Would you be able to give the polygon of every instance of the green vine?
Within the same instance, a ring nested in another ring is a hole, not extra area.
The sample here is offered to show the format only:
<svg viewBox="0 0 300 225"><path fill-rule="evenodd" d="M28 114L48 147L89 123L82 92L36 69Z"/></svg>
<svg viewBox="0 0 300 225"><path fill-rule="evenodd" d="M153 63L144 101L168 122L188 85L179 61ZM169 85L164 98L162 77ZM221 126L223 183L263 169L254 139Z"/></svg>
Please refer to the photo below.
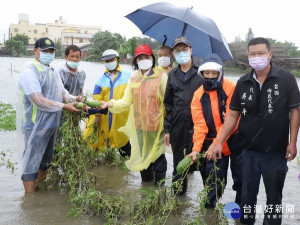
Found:
<svg viewBox="0 0 300 225"><path fill-rule="evenodd" d="M205 185L203 189L198 195L199 200L198 209L198 213L196 217L187 223L189 225L207 225L207 220L211 221L210 222L209 224L217 224L228 225L228 221L225 215L223 210L225 205L220 202L221 198L218 194L217 187L218 184L221 184L222 189L221 191L223 195L225 187L225 182L219 178L218 179L217 172L219 170L221 170L216 166L215 162L210 173L205 182ZM211 190L213 190L213 188L215 188L216 198L216 204L214 210L214 215L207 218L207 209L205 206L210 203L209 202L208 195Z"/></svg>
<svg viewBox="0 0 300 225"><path fill-rule="evenodd" d="M96 175L93 171L97 166L117 166L125 169L124 160L120 155L117 149L109 149L99 152L89 149L88 144L91 141L97 141L97 135L95 131L87 140L82 140L82 131L80 125L84 114L72 114L64 113L65 123L60 127L55 152L55 156L51 167L48 174L46 182L48 189L57 188L68 193L71 206L68 215L77 217L82 215L101 216L103 220L107 224L167 224L170 218L178 215L179 205L182 205L177 196L181 189L184 178L186 174L175 182L169 180L161 181L166 183L158 188L141 188L139 192L112 192L97 186L97 181L104 178ZM207 201L207 193L211 190L207 187L200 192L199 197L200 197L198 215L188 224L205 224L205 216L206 212L205 205ZM223 205L218 201L215 209L217 213L219 222L225 219L222 212ZM220 182L215 175L215 183Z"/></svg>

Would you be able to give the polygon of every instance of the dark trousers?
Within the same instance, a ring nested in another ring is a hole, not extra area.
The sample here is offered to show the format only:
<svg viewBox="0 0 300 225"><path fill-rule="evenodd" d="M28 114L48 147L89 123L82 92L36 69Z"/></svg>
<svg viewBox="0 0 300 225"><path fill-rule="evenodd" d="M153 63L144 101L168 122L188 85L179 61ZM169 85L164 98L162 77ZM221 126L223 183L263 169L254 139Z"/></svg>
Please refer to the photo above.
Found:
<svg viewBox="0 0 300 225"><path fill-rule="evenodd" d="M130 157L131 153L131 145L129 141L126 143L127 144L119 148L119 152L122 157Z"/></svg>
<svg viewBox="0 0 300 225"><path fill-rule="evenodd" d="M176 167L180 162L180 161L184 159L185 156L192 152L193 145L192 141L185 149L186 150L185 152L179 149L177 149L173 146L172 145L173 161L173 171L172 176L173 174L172 181L173 182L175 182L179 180L180 179L182 179L181 186L182 184L181 191L177 194L181 195L185 194L187 190L188 185L188 181L186 173L180 174L182 175L177 175ZM198 170L204 175L205 170L204 172L203 166L201 166L203 163L203 159L200 163L200 167L199 165L198 169L196 163L191 166L187 172L192 172ZM177 190L174 190L174 192L177 192Z"/></svg>
<svg viewBox="0 0 300 225"><path fill-rule="evenodd" d="M151 163L147 169L140 171L142 181L146 182L151 181L155 178L155 184L161 180L161 179L165 179L166 175L167 167L167 161L164 153L153 163Z"/></svg>
<svg viewBox="0 0 300 225"><path fill-rule="evenodd" d="M245 224L254 224L256 211L255 209L257 201L257 195L259 191L260 178L262 176L265 188L267 198L266 207L262 207L264 214L264 225L280 225L282 220L282 210L275 211L276 206L282 206L282 192L287 171L288 171L287 162L285 155L285 151L279 152L262 152L251 150L243 150L242 152L242 198L241 209L242 213L241 222Z"/></svg>
<svg viewBox="0 0 300 225"><path fill-rule="evenodd" d="M229 157L230 157L230 166L233 180L233 184L232 188L236 193L235 202L240 205L241 201L242 185L242 176L241 153L241 143L242 137L238 134L234 134L229 138L227 143L230 148L231 152L231 156L224 156L216 162L216 167L218 168L215 172L214 166L214 162L204 159L205 158L200 159L200 168L199 168L204 184L205 185L210 187L211 189L208 193L208 197L209 203L207 203L205 207L214 208L216 203L217 199L216 197L220 198L222 195L222 186L221 182L224 182L224 188L227 183L227 174L229 162ZM208 149L212 142L211 140L205 140L201 152L205 152ZM216 182L216 176L219 179Z"/></svg>
<svg viewBox="0 0 300 225"><path fill-rule="evenodd" d="M206 203L205 207L210 208L214 208L216 203L217 198L216 197L220 198L223 194L222 190L222 186L221 182L224 182L224 187L226 186L227 182L227 175L229 160L229 156L224 156L223 154L222 158L217 161L216 164L217 169L214 168L214 161L212 160L206 160L205 173L204 182L205 180L206 186L206 187L210 187L212 189L208 192L208 196L209 203ZM217 176L217 181L216 179Z"/></svg>
<svg viewBox="0 0 300 225"><path fill-rule="evenodd" d="M242 179L241 156L241 151L232 152L230 156L226 156L222 155L223 157L216 162L217 171L214 170L214 162L212 161L206 160L205 165L205 175L201 177L203 178L205 183L212 188L208 193L208 197L209 203L207 203L205 207L214 208L216 203L216 192L219 199L222 195L222 186L220 182L224 182L224 188L227 183L227 174L229 162L230 157L230 166L232 175L233 183L232 189L236 192L235 202L239 205L241 204L242 184ZM219 180L217 183L217 189L215 182L215 174ZM210 174L211 174L210 179L208 179Z"/></svg>
<svg viewBox="0 0 300 225"><path fill-rule="evenodd" d="M232 189L236 192L235 203L237 203L239 205L241 204L242 188L242 158L241 149L238 151L233 151L230 156L230 166L232 175L233 183Z"/></svg>

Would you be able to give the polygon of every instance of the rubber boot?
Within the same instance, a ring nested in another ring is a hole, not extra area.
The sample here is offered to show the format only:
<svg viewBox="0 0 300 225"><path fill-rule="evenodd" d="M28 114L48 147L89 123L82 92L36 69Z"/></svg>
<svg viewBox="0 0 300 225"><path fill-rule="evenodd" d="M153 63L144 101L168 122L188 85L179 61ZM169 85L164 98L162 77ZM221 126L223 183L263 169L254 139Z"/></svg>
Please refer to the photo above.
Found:
<svg viewBox="0 0 300 225"><path fill-rule="evenodd" d="M166 172L161 172L163 173L155 173L155 186L159 187L164 185L165 184ZM161 182L160 182L161 180L165 180Z"/></svg>
<svg viewBox="0 0 300 225"><path fill-rule="evenodd" d="M153 172L152 167L148 167L147 169L140 171L142 181L144 182L148 182L153 180L154 179L154 175Z"/></svg>

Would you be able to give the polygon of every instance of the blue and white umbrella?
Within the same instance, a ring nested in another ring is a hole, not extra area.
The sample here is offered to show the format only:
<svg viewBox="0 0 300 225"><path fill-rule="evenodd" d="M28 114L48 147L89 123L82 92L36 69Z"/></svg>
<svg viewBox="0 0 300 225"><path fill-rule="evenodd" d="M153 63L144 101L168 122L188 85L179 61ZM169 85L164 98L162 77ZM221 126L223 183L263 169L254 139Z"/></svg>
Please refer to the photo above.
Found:
<svg viewBox="0 0 300 225"><path fill-rule="evenodd" d="M174 39L184 35L189 41L193 49L193 55L195 55L203 58L212 53L218 54L222 59L226 59L228 60L233 59L231 52L226 41L214 21L207 17L198 14L190 8L180 7L164 2L149 5L139 9L129 14L125 17L132 21L142 32L143 34L155 39L171 47Z"/></svg>

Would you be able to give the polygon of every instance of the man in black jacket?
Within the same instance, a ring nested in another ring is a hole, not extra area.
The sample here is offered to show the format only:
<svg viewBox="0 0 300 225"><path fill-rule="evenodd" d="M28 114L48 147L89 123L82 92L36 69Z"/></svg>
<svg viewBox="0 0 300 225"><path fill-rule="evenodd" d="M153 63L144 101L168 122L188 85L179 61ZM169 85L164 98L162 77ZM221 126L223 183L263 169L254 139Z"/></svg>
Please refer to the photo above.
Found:
<svg viewBox="0 0 300 225"><path fill-rule="evenodd" d="M197 74L198 68L192 57L192 48L188 41L185 37L176 38L172 48L175 59L179 65L170 71L165 94L164 103L166 110L166 114L164 122L164 126L165 132L164 141L167 146L171 145L173 153L173 164L174 168L173 173L173 181L175 181L179 178L176 174L176 166L184 157L184 156L192 151L193 143L193 124L190 105L195 91L202 85L202 78ZM183 182L183 186L179 193L181 195L185 193L187 189L187 178L185 178ZM184 148L187 151L184 153Z"/></svg>

